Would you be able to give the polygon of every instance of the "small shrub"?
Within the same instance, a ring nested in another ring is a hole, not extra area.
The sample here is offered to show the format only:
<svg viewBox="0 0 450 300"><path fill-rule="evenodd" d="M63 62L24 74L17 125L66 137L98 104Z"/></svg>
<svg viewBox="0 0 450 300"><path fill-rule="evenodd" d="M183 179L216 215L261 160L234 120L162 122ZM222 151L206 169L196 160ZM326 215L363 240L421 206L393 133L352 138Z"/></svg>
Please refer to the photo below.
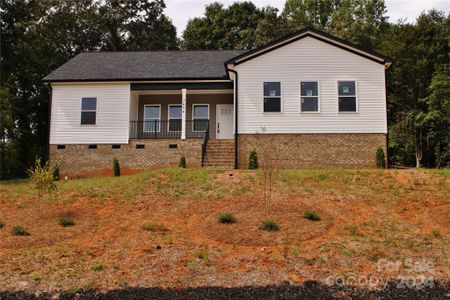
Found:
<svg viewBox="0 0 450 300"><path fill-rule="evenodd" d="M315 221L320 220L320 216L314 211L310 210L304 212L304 218Z"/></svg>
<svg viewBox="0 0 450 300"><path fill-rule="evenodd" d="M441 231L435 230L432 231L432 236L439 239L439 238L443 237L442 236L440 232Z"/></svg>
<svg viewBox="0 0 450 300"><path fill-rule="evenodd" d="M75 223L73 219L74 218L68 217L60 217L58 220L58 224L64 227L67 227L75 225Z"/></svg>
<svg viewBox="0 0 450 300"><path fill-rule="evenodd" d="M56 164L53 169L53 180L55 181L59 181L60 179L60 164Z"/></svg>
<svg viewBox="0 0 450 300"><path fill-rule="evenodd" d="M230 213L221 213L220 215L219 213L218 219L220 223L235 223L236 221L236 219L234 215Z"/></svg>
<svg viewBox="0 0 450 300"><path fill-rule="evenodd" d="M38 191L40 197L45 193L50 193L57 188L53 181L54 181L54 171L55 167L50 167L47 161L42 167L41 158L36 158L34 168L31 168L27 171L29 175L31 182Z"/></svg>
<svg viewBox="0 0 450 300"><path fill-rule="evenodd" d="M252 150L249 155L249 160L248 167L250 170L254 170L259 168L258 162L258 158L257 155L256 150Z"/></svg>
<svg viewBox="0 0 450 300"><path fill-rule="evenodd" d="M183 156L181 156L179 162L178 167L182 168L186 168L186 158Z"/></svg>
<svg viewBox="0 0 450 300"><path fill-rule="evenodd" d="M383 150L380 146L376 151L376 167L382 169L386 168L385 155Z"/></svg>
<svg viewBox="0 0 450 300"><path fill-rule="evenodd" d="M11 233L14 235L19 236L27 236L31 234L24 228L20 226L15 226L11 229Z"/></svg>
<svg viewBox="0 0 450 300"><path fill-rule="evenodd" d="M93 270L91 271L100 271L104 269L104 265L100 263L97 263L93 265L91 269Z"/></svg>
<svg viewBox="0 0 450 300"><path fill-rule="evenodd" d="M266 220L262 222L260 228L267 231L275 231L279 230L279 226L278 225L275 221L271 220Z"/></svg>
<svg viewBox="0 0 450 300"><path fill-rule="evenodd" d="M4 223L0 221L0 229L4 227L6 225Z"/></svg>
<svg viewBox="0 0 450 300"><path fill-rule="evenodd" d="M114 157L113 164L113 176L116 177L120 176L120 166L118 160L115 158Z"/></svg>
<svg viewBox="0 0 450 300"><path fill-rule="evenodd" d="M210 260L209 255L209 250L207 246L205 248L197 252L197 258L201 259L204 263L208 265Z"/></svg>
<svg viewBox="0 0 450 300"><path fill-rule="evenodd" d="M165 226L160 224L147 224L142 226L142 229L146 231L159 232L166 232L170 230Z"/></svg>

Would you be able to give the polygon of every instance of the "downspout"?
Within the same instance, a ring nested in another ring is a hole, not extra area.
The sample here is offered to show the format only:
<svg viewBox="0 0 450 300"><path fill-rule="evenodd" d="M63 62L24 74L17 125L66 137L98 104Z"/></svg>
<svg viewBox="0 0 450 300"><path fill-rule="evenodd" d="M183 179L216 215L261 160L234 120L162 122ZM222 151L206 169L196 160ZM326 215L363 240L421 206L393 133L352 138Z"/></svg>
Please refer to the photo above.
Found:
<svg viewBox="0 0 450 300"><path fill-rule="evenodd" d="M384 72L385 78L385 96L386 114L386 130L387 128L386 137L386 169L389 169L389 129L388 122L389 118L388 113L388 109L387 84L387 70L389 67L389 65L386 69L385 67L385 74Z"/></svg>
<svg viewBox="0 0 450 300"><path fill-rule="evenodd" d="M47 160L49 163L50 165L50 138L51 120L51 112L52 104L53 90L51 84L49 84L50 92L50 96L48 110L48 121L47 128L48 126L47 138L48 136L47 145Z"/></svg>
<svg viewBox="0 0 450 300"><path fill-rule="evenodd" d="M233 70L227 68L228 71L233 73L235 74L234 87L234 100L235 114L235 131L234 135L235 139L235 169L239 169L238 154L238 75L237 71Z"/></svg>

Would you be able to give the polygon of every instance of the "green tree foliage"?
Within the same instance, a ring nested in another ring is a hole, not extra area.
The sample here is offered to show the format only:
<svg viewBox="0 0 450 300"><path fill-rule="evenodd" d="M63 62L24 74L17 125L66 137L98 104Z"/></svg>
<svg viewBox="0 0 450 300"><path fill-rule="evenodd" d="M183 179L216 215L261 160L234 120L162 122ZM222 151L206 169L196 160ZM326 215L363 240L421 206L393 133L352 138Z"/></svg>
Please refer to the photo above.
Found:
<svg viewBox="0 0 450 300"><path fill-rule="evenodd" d="M282 36L283 29L279 24L281 19L277 14L278 10L270 6L263 8L258 8L251 2L248 1L244 2L236 2L227 8L217 2L211 4L206 6L204 17L191 19L188 23L183 35L183 40L182 45L184 49L251 49Z"/></svg>
<svg viewBox="0 0 450 300"><path fill-rule="evenodd" d="M427 105L427 112L420 112L416 117L420 127L426 129L426 138L427 146L433 153L435 157L437 167L440 168L450 165L450 64L446 64L442 65L437 65L436 69L433 75L429 90L430 90L429 96L421 100Z"/></svg>
<svg viewBox="0 0 450 300"><path fill-rule="evenodd" d="M48 114L50 94L49 86L42 81L43 77L82 51L113 50L135 50L174 49L177 45L176 31L170 20L163 14L164 4L162 0L153 1L141 0L108 0L104 1L88 0L45 0L41 1L25 0L1 0L0 5L1 45L0 95L1 113L0 127L1 132L0 157L2 179L26 176L26 171L33 163L36 156L47 157L48 131Z"/></svg>
<svg viewBox="0 0 450 300"><path fill-rule="evenodd" d="M433 102L422 99L429 99L431 82L437 66L448 64L450 48L448 42L450 24L449 17L438 11L432 10L420 15L417 20L416 24L407 24L401 23L391 26L379 47L384 53L393 57L394 63L387 73L388 111L388 118L390 138L390 155L394 163L403 165L432 167L436 165L435 149L431 142L429 133L440 134L439 138L435 135L434 140L446 140L446 136L442 130L434 131L435 122L423 122L423 116L428 114L433 108L429 105Z"/></svg>
<svg viewBox="0 0 450 300"><path fill-rule="evenodd" d="M282 15L286 20L290 31L296 31L307 27L311 27L331 34L369 49L375 49L382 38L383 33L388 26L386 14L386 8L384 0L324 0L320 1L314 0L287 0L283 10Z"/></svg>

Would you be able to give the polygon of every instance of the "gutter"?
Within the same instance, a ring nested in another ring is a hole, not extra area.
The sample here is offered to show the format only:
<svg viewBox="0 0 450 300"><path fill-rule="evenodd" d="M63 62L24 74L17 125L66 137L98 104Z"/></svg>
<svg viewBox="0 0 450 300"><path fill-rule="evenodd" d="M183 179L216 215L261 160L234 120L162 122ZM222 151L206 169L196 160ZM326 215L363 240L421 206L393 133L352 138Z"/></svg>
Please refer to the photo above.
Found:
<svg viewBox="0 0 450 300"><path fill-rule="evenodd" d="M234 96L235 104L234 102L235 112L235 131L234 135L235 139L235 169L239 169L238 154L238 74L236 70L233 70L229 69L226 65L227 71L231 72L235 74L234 87Z"/></svg>

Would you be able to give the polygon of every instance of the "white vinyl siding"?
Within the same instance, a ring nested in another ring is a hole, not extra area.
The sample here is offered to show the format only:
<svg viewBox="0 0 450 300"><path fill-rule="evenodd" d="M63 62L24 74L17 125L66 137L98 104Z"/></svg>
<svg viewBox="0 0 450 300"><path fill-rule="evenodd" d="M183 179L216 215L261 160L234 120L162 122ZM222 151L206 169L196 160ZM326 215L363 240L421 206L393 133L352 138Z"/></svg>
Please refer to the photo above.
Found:
<svg viewBox="0 0 450 300"><path fill-rule="evenodd" d="M307 37L271 51L240 64L235 67L239 74L238 91L238 128L240 134L261 132L272 133L387 133L386 118L385 79L384 65L375 62L311 37ZM275 114L268 114L263 112L263 91L261 87L264 82L276 81L281 81L282 91L282 112ZM349 113L338 113L338 81L355 81L357 90L357 112ZM318 112L312 114L302 113L300 103L301 99L299 83L303 82L317 81L319 86L318 97L320 101L320 107Z"/></svg>
<svg viewBox="0 0 450 300"><path fill-rule="evenodd" d="M52 84L52 90L50 139L50 144L115 144L128 143L129 125L130 93L130 88L129 84L123 83L99 84ZM88 126L80 124L81 116L81 98L96 98L96 124Z"/></svg>

